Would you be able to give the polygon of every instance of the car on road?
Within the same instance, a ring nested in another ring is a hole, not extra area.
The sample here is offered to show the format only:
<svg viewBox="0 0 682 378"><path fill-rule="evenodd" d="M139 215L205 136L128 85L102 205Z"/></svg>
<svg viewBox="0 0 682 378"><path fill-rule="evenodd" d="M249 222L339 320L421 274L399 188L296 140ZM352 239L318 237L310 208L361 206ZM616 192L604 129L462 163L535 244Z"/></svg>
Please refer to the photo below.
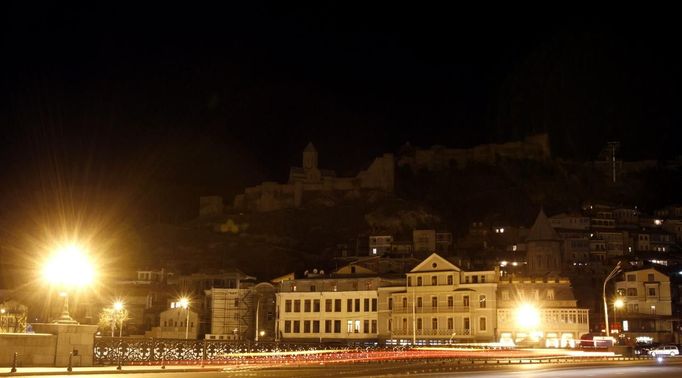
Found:
<svg viewBox="0 0 682 378"><path fill-rule="evenodd" d="M679 355L679 350L677 346L673 345L662 345L657 347L650 350L649 353L653 357L666 355L667 356L671 356L671 357Z"/></svg>

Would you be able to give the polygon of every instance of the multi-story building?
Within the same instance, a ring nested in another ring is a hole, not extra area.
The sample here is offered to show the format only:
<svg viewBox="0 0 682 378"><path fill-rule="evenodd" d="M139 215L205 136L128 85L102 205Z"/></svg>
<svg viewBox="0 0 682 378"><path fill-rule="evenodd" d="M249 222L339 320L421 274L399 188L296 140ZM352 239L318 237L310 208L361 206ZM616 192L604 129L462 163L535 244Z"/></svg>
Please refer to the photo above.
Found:
<svg viewBox="0 0 682 378"><path fill-rule="evenodd" d="M436 251L436 234L435 230L431 229L429 230L413 230L413 234L414 252L418 255L428 255Z"/></svg>
<svg viewBox="0 0 682 378"><path fill-rule="evenodd" d="M369 256L380 256L390 251L393 241L393 236L389 235L369 235Z"/></svg>
<svg viewBox="0 0 682 378"><path fill-rule="evenodd" d="M239 289L212 288L206 291L206 305L211 321L210 333L205 335L205 339L218 340L226 340L241 341L245 340L262 341L275 340L275 289L273 285L265 282L254 285L242 283Z"/></svg>
<svg viewBox="0 0 682 378"><path fill-rule="evenodd" d="M407 274L407 285L401 289L395 288L387 289L386 301L380 304L381 313L389 316L386 320L386 329L394 342L473 341L492 341L496 339L496 291L498 272L495 270L466 272L435 253L424 260Z"/></svg>
<svg viewBox="0 0 682 378"><path fill-rule="evenodd" d="M204 304L200 307L199 316L199 335L210 334L214 334L212 330L212 314L210 308L211 300L206 295L213 293L211 289L236 289L235 293L243 293L239 290L253 286L256 278L249 276L237 269L216 272L203 272L180 276L178 281L180 293L192 297L194 302ZM240 339L245 337L244 333L240 331L236 336ZM229 335L235 338L235 333L231 331ZM243 330L240 326L237 330ZM220 293L217 297L222 297Z"/></svg>
<svg viewBox="0 0 682 378"><path fill-rule="evenodd" d="M319 275L314 277L281 282L276 296L277 310L276 334L278 340L301 341L375 341L378 337L378 288L385 286L393 286L405 279L398 277L392 279L379 277L376 273L362 266L356 265L349 265L328 276Z"/></svg>
<svg viewBox="0 0 682 378"><path fill-rule="evenodd" d="M622 330L624 334L633 337L649 337L657 342L670 342L672 338L672 306L670 278L665 274L653 268L646 268L637 270L624 272L620 280L615 283L617 297L623 298L624 306L617 316L618 321L617 328Z"/></svg>
<svg viewBox="0 0 682 378"><path fill-rule="evenodd" d="M589 310L577 308L577 303L568 279L558 277L515 277L510 276L499 279L497 294L497 330L500 339L504 342L512 341L516 344L532 344L550 347L574 347L582 335L589 332Z"/></svg>
<svg viewBox="0 0 682 378"><path fill-rule="evenodd" d="M160 313L160 325L157 327L153 327L151 331L145 332L145 337L179 339L197 339L198 335L199 313L189 308L183 308L177 305L177 303L172 303L173 307Z"/></svg>

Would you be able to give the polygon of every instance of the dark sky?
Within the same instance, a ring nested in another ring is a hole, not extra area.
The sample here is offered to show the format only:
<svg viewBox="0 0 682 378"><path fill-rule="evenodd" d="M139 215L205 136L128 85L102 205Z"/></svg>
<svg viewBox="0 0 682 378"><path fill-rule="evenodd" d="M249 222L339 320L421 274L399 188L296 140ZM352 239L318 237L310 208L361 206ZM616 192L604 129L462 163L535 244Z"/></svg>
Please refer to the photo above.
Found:
<svg viewBox="0 0 682 378"><path fill-rule="evenodd" d="M448 8L414 2L403 6L388 2L320 2L300 3L226 2L220 7L190 3L126 6L117 2L65 9L58 3L21 2L6 6L2 29L2 52L0 84L0 121L2 129L0 153L3 205L35 201L34 194L49 207L53 192L73 191L70 198L85 196L104 202L121 192L156 209L184 200L196 211L196 195L217 193L228 196L265 179L284 181L290 165L299 164L301 150L309 140L316 143L322 166L353 174L382 152L394 152L407 141L420 146L439 144L455 147L518 139L535 132L549 131L556 156L577 159L593 158L607 140L621 140L625 158L675 157L678 153L680 88L679 31L670 12L624 16L576 9L572 14L543 9L466 9L454 3Z"/></svg>

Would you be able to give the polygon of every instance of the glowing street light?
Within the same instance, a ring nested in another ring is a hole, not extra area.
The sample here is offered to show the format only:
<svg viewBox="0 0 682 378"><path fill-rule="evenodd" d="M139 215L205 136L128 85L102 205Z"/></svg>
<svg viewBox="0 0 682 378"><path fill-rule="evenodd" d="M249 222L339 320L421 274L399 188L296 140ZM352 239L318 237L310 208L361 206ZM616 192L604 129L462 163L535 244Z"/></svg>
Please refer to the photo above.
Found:
<svg viewBox="0 0 682 378"><path fill-rule="evenodd" d="M114 302L113 306L112 323L112 338L114 335L115 321L118 319L120 323L119 330L119 337L122 337L122 332L124 317L123 312L124 308L124 304L122 301L118 300L119 301Z"/></svg>
<svg viewBox="0 0 682 378"><path fill-rule="evenodd" d="M185 339L188 339L189 327L189 317L190 305L190 301L187 297L183 297L179 299L178 303L179 307L180 307L187 310L186 319L186 326Z"/></svg>
<svg viewBox="0 0 682 378"><path fill-rule="evenodd" d="M617 311L615 311L619 308L625 307L624 306L624 301L621 299L616 299L613 304L614 310L613 308L614 316L614 323L618 324L617 323L616 317Z"/></svg>
<svg viewBox="0 0 682 378"><path fill-rule="evenodd" d="M66 324L78 324L75 320L70 317L68 305L68 289L81 288L91 284L95 276L95 270L85 252L78 245L68 245L57 250L46 262L42 271L43 278L51 285L58 287L61 291L60 295L64 297L63 309L59 318L54 321L55 323Z"/></svg>
<svg viewBox="0 0 682 378"><path fill-rule="evenodd" d="M622 270L621 266L621 262L619 261L614 268L610 273L605 279L603 285L603 300L605 320L605 328L606 336L609 337L610 335L609 324L608 313L608 309L606 297L606 288L607 282L618 274Z"/></svg>
<svg viewBox="0 0 682 378"><path fill-rule="evenodd" d="M517 326L521 328L531 330L535 330L539 326L540 322L540 311L534 306L528 303L524 303L519 306L516 311L516 320Z"/></svg>

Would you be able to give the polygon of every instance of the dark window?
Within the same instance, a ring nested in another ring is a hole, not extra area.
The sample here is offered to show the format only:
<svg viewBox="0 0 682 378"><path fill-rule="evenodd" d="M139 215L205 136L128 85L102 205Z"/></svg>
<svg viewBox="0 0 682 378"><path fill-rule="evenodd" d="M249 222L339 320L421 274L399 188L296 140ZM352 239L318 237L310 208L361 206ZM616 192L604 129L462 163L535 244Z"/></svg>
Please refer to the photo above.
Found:
<svg viewBox="0 0 682 378"><path fill-rule="evenodd" d="M377 320L371 320L371 332L373 333L377 333Z"/></svg>
<svg viewBox="0 0 682 378"><path fill-rule="evenodd" d="M420 276L421 277L417 277L417 286L422 286L422 277Z"/></svg>
<svg viewBox="0 0 682 378"><path fill-rule="evenodd" d="M437 330L438 328L438 319L436 318L432 318L432 330Z"/></svg>
<svg viewBox="0 0 682 378"><path fill-rule="evenodd" d="M469 307L469 296L463 296L463 306L465 307Z"/></svg>
<svg viewBox="0 0 682 378"><path fill-rule="evenodd" d="M369 298L365 298L363 301L364 309L365 312L369 312L370 311L370 307L369 302L370 304Z"/></svg>
<svg viewBox="0 0 682 378"><path fill-rule="evenodd" d="M363 333L369 333L369 320L364 320L363 325Z"/></svg>
<svg viewBox="0 0 682 378"><path fill-rule="evenodd" d="M388 309L391 310L393 309L393 298L388 298Z"/></svg>
<svg viewBox="0 0 682 378"><path fill-rule="evenodd" d="M291 312L292 308L292 300L286 300L285 303L285 312Z"/></svg>
<svg viewBox="0 0 682 378"><path fill-rule="evenodd" d="M480 308L486 308L487 304L486 296L485 295L481 295L480 294L479 299Z"/></svg>
<svg viewBox="0 0 682 378"><path fill-rule="evenodd" d="M417 307L422 307L422 297L417 297Z"/></svg>
<svg viewBox="0 0 682 378"><path fill-rule="evenodd" d="M452 296L448 296L447 299L448 307L452 308L454 305L453 297Z"/></svg>
<svg viewBox="0 0 682 378"><path fill-rule="evenodd" d="M315 333L319 333L320 331L320 321L318 320L314 320L313 323L313 328L312 332Z"/></svg>
<svg viewBox="0 0 682 378"><path fill-rule="evenodd" d="M377 300L378 302L377 298L373 298L371 303L372 303L371 311L376 312L377 310Z"/></svg>
<svg viewBox="0 0 682 378"><path fill-rule="evenodd" d="M335 299L334 312L341 312L341 299Z"/></svg>
<svg viewBox="0 0 682 378"><path fill-rule="evenodd" d="M436 286L438 283L437 276L432 276L431 279L431 284L432 286Z"/></svg>
<svg viewBox="0 0 682 378"><path fill-rule="evenodd" d="M290 333L291 331L291 321L287 320L285 322L285 333Z"/></svg>
<svg viewBox="0 0 682 378"><path fill-rule="evenodd" d="M341 333L341 321L339 320L334 320L334 333Z"/></svg>
<svg viewBox="0 0 682 378"><path fill-rule="evenodd" d="M355 312L360 312L360 299L358 298L356 299L355 300Z"/></svg>
<svg viewBox="0 0 682 378"><path fill-rule="evenodd" d="M320 301L319 299L315 299L314 301L313 299L313 312L320 312Z"/></svg>
<svg viewBox="0 0 682 378"><path fill-rule="evenodd" d="M293 322L293 333L300 333L300 321L296 320L294 321Z"/></svg>
<svg viewBox="0 0 682 378"><path fill-rule="evenodd" d="M432 300L431 305L433 308L437 308L438 306L438 298L436 297L432 297Z"/></svg>
<svg viewBox="0 0 682 378"><path fill-rule="evenodd" d="M310 287L310 291L313 292L317 291L316 290L316 286L315 285L311 285Z"/></svg>
<svg viewBox="0 0 682 378"><path fill-rule="evenodd" d="M300 312L301 308L301 305L300 300L294 300L294 312Z"/></svg>
<svg viewBox="0 0 682 378"><path fill-rule="evenodd" d="M407 297L403 297L402 300L402 304L403 306L401 307L406 308L407 308Z"/></svg>
<svg viewBox="0 0 682 378"><path fill-rule="evenodd" d="M330 299L326 299L325 302L325 311L328 312L332 312L332 300Z"/></svg>
<svg viewBox="0 0 682 378"><path fill-rule="evenodd" d="M447 279L447 283L448 285L452 285L453 283L453 277L452 275L448 275Z"/></svg>
<svg viewBox="0 0 682 378"><path fill-rule="evenodd" d="M352 309L353 304L353 300L351 299L347 299L347 312L352 312L353 308Z"/></svg>
<svg viewBox="0 0 682 378"><path fill-rule="evenodd" d="M332 333L332 321L330 320L325 320L325 333Z"/></svg>
<svg viewBox="0 0 682 378"><path fill-rule="evenodd" d="M311 322L309 320L305 320L304 323L304 333L310 333L311 327Z"/></svg>
<svg viewBox="0 0 682 378"><path fill-rule="evenodd" d="M311 312L311 300L307 299L305 300L304 301L304 312Z"/></svg>

